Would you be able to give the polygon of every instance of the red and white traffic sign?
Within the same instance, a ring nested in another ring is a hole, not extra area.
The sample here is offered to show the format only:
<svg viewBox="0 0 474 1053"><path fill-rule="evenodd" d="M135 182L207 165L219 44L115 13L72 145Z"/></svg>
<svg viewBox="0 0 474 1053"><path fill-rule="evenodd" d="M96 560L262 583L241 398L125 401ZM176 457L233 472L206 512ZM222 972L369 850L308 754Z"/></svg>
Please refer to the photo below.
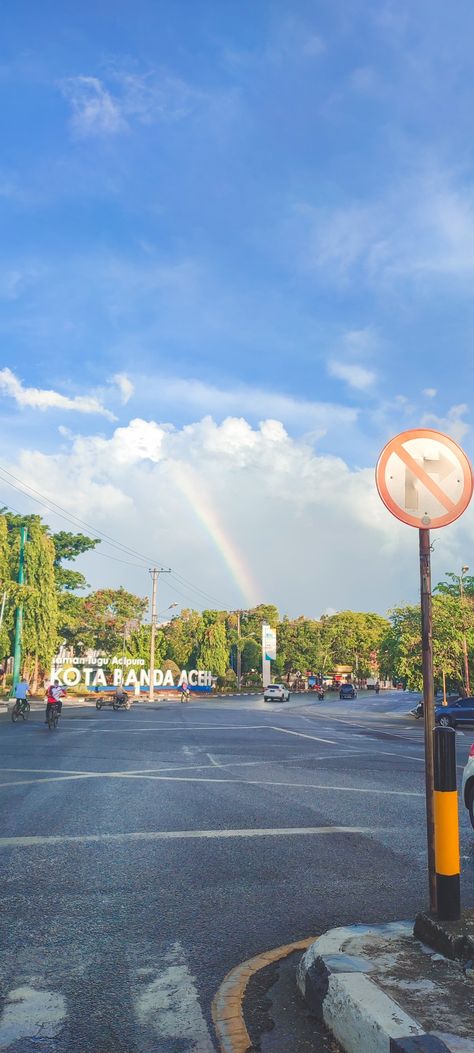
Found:
<svg viewBox="0 0 474 1053"><path fill-rule="evenodd" d="M376 467L376 484L381 499L391 513L404 523L421 529L438 528L449 524L462 515L471 500L474 482L469 459L459 445L450 437L432 429L416 429L401 433L395 437L384 447Z"/></svg>

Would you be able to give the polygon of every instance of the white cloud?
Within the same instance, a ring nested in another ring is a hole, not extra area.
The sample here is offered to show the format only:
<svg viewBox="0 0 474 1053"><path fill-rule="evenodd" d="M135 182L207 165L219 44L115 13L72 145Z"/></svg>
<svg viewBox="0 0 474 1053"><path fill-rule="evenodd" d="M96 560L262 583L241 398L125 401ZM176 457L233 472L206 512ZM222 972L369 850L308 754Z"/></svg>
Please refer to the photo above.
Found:
<svg viewBox="0 0 474 1053"><path fill-rule="evenodd" d="M113 383L118 387L122 404L127 404L133 394L135 389L133 383L126 373L117 373L112 378Z"/></svg>
<svg viewBox="0 0 474 1053"><path fill-rule="evenodd" d="M318 34L310 34L304 42L302 50L304 54L310 57L318 57L324 53L326 49L326 44L323 38Z"/></svg>
<svg viewBox="0 0 474 1053"><path fill-rule="evenodd" d="M267 420L255 429L243 418L227 418L220 426L209 417L179 429L138 418L117 429L109 440L97 434L68 441L65 434L61 450L52 454L26 450L19 458L18 476L49 498L141 551L160 554L160 559L228 605L249 602L249 597L277 601L285 611L314 613L328 605L347 606L363 552L368 557L375 536L383 544L387 525L385 513L375 494L372 469L352 472L340 458L318 456L310 444L291 439L279 421ZM87 563L87 573L99 583L107 573L130 575L127 583L141 593L146 586L145 575L137 568L119 568L96 556ZM364 592L364 606L374 604L375 588ZM143 522L147 522L147 540L143 541ZM372 566L371 581L377 581L376 569Z"/></svg>
<svg viewBox="0 0 474 1053"><path fill-rule="evenodd" d="M198 104L206 99L206 95L179 78L165 73L159 74L153 71L147 74L135 74L118 71L113 76L118 86L123 112L128 116L136 119L143 124L149 124L159 121L178 120L188 115Z"/></svg>
<svg viewBox="0 0 474 1053"><path fill-rule="evenodd" d="M383 90L383 83L374 69L367 66L355 68L351 75L350 80L351 87L357 92L361 94L366 94L370 95L377 94L379 100Z"/></svg>
<svg viewBox="0 0 474 1053"><path fill-rule="evenodd" d="M71 124L74 131L79 137L98 136L110 136L126 130L127 125L118 102L104 86L98 78L89 76L76 76L63 81L61 87L71 104L72 110Z"/></svg>
<svg viewBox="0 0 474 1053"><path fill-rule="evenodd" d="M473 278L474 270L474 192L469 185L463 185L456 181L452 173L433 168L417 171L410 180L391 185L379 199L349 201L328 209L302 202L294 209L289 233L293 242L300 241L302 265L327 281L345 282L356 272L366 281L390 281L407 276L417 280L433 280L436 276Z"/></svg>
<svg viewBox="0 0 474 1053"><path fill-rule="evenodd" d="M219 424L209 417L178 429L139 417L116 429L110 439L95 434L70 438L63 433L61 449L53 453L24 449L12 471L42 494L133 548L174 568L179 574L231 607L258 599L277 603L283 612L317 616L323 610L344 608L385 610L392 604L416 599L418 583L414 572L415 532L397 522L382 505L375 491L373 466L351 470L341 458L318 454L308 442L291 438L279 421L268 420L254 428L245 419L230 417ZM100 550L84 557L84 569L94 586L122 583L142 595L148 588L147 565L133 567L102 558ZM466 550L474 535L474 516L467 512L460 525L439 533L433 559L435 580L452 564L462 540ZM163 583L164 603L172 601L198 606L206 601L172 578ZM54 514L45 511L45 516L55 528Z"/></svg>
<svg viewBox="0 0 474 1053"><path fill-rule="evenodd" d="M240 414L259 420L269 417L278 419L289 425L296 425L315 434L324 435L329 428L356 423L358 415L358 409L334 403L313 401L239 383L226 388L202 382L194 378L159 377L141 378L139 386L149 396L156 392L164 413L169 413L170 405L202 414L212 414L219 419L228 414Z"/></svg>
<svg viewBox="0 0 474 1053"><path fill-rule="evenodd" d="M111 69L108 74L107 85L99 77L82 75L68 78L61 82L60 88L72 106L71 126L78 137L101 136L113 136L128 130L133 122L151 124L160 121L178 120L186 116L207 96L179 78L155 71L145 74L130 73L126 71Z"/></svg>
<svg viewBox="0 0 474 1053"><path fill-rule="evenodd" d="M427 388L423 389L422 394L426 397L431 399L432 398L436 397L437 393L437 389L433 388Z"/></svg>
<svg viewBox="0 0 474 1053"><path fill-rule="evenodd" d="M341 379L356 390L365 391L373 385L376 379L376 374L362 366L352 363L331 360L328 364L328 371L330 375Z"/></svg>
<svg viewBox="0 0 474 1053"><path fill-rule="evenodd" d="M356 329L346 330L343 335L343 339L344 349L347 354L353 355L358 357L363 356L372 356L379 350L380 344L380 339L373 326L369 325L360 329Z"/></svg>
<svg viewBox="0 0 474 1053"><path fill-rule="evenodd" d="M450 435L459 443L470 430L470 426L463 418L468 411L468 407L465 403L452 406L444 417L438 416L432 413L425 413L421 420L421 426L426 427L432 427Z"/></svg>
<svg viewBox="0 0 474 1053"><path fill-rule="evenodd" d="M43 411L53 408L70 411L75 411L86 414L99 414L110 420L116 419L97 397L92 395L69 397L51 389L44 389L24 386L23 382L7 367L0 370L0 394L13 398L21 408L29 407Z"/></svg>

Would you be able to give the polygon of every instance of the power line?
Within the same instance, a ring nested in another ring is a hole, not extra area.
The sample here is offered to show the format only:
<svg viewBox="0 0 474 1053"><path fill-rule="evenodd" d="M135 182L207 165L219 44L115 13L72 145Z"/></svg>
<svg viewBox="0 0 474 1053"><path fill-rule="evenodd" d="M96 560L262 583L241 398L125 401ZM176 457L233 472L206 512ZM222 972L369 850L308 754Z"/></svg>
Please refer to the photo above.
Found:
<svg viewBox="0 0 474 1053"><path fill-rule="evenodd" d="M110 545L130 555L134 555L144 561L148 566L150 562L155 562L152 557L146 556L124 544L115 540L109 535L102 531L97 529L91 524L72 513L69 512L51 499L46 499L34 488L0 466L0 473L6 474L21 485L17 486L8 479L3 480L14 489L60 517L72 522L86 527L91 530L96 534L101 535L101 540ZM40 495L36 498L34 494Z"/></svg>
<svg viewBox="0 0 474 1053"><path fill-rule="evenodd" d="M115 539L103 531L96 529L94 525L71 513L52 499L47 499L36 489L0 465L0 477L9 476L3 480L13 489L32 500L49 511L74 525L78 524L98 535L103 543L127 555L133 555L143 561L143 567L157 561L152 557L147 556ZM177 572L171 569L171 576L185 588L190 589L199 596L211 601L223 609L227 609L228 605L182 576ZM102 551L97 553L98 554L125 564L142 568L142 564L133 563L126 560L121 560ZM11 479L15 480L20 486L16 485ZM179 592L175 585L175 591Z"/></svg>

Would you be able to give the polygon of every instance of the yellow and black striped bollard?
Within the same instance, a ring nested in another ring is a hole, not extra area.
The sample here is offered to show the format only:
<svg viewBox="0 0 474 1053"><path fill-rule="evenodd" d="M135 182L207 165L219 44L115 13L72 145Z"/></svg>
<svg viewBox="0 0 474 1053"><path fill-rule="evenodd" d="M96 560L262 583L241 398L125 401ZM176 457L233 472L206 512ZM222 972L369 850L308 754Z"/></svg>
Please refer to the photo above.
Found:
<svg viewBox="0 0 474 1053"><path fill-rule="evenodd" d="M456 736L454 728L444 727L436 727L433 732L434 746L434 809L435 831L435 855L437 902L437 915L439 920L452 921L460 919L460 857L458 801L456 771Z"/></svg>

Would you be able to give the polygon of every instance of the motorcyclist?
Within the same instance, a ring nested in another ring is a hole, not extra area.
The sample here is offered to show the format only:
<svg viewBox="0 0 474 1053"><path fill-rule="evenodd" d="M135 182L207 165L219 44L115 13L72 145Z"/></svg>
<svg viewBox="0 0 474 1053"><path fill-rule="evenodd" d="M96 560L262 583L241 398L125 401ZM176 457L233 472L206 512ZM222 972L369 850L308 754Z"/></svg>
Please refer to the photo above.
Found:
<svg viewBox="0 0 474 1053"><path fill-rule="evenodd" d="M189 701L190 693L188 684L184 681L181 686L181 697L180 701L183 703Z"/></svg>
<svg viewBox="0 0 474 1053"><path fill-rule="evenodd" d="M54 684L50 684L48 688L47 695L45 717L45 723L48 724L48 708L56 704L60 715L62 708L62 698L66 693L64 688L60 684L59 680L55 679Z"/></svg>

